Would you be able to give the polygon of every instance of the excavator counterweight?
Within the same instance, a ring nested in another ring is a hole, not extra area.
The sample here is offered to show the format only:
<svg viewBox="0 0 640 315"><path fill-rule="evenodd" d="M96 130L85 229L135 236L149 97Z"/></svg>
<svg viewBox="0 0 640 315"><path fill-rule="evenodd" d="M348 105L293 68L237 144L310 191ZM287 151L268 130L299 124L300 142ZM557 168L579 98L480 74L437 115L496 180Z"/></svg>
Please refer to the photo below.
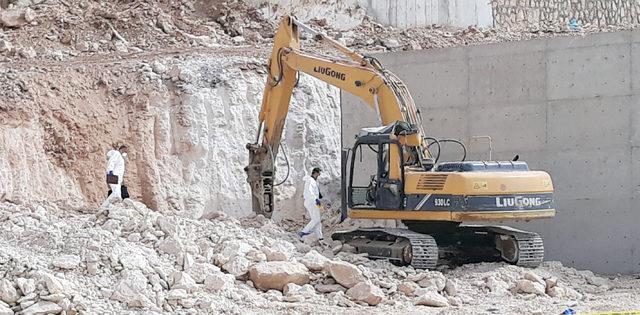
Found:
<svg viewBox="0 0 640 315"><path fill-rule="evenodd" d="M529 220L555 217L552 180L547 172L530 170L524 161L463 161L439 162L440 154L432 154L431 147L447 142L463 143L456 140L439 140L426 136L420 115L405 84L375 58L361 55L286 15L278 27L269 64L269 72L263 98L256 141L247 145L249 152L249 164L245 169L252 193L253 210L270 218L274 210L275 164L291 96L300 71L358 97L376 112L381 126L363 129L357 136L354 146L343 154L343 217L354 219L389 219L402 221L406 228L383 229L379 228L337 232L332 235L333 239L349 243L373 258L387 259L402 265L409 264L417 268L434 268L436 264L446 262L455 264L484 261L504 261L523 266L535 266L544 259L543 241L538 234L502 226L470 224L475 222ZM300 50L300 31L310 32L314 38L336 49L344 58L325 56Z"/></svg>

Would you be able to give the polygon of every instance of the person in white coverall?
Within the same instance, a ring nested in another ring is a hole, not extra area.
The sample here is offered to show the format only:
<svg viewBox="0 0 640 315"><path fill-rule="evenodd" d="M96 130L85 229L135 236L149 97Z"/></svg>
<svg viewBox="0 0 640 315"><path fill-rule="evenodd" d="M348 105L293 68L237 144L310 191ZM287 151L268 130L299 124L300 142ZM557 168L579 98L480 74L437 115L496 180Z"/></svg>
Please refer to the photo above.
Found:
<svg viewBox="0 0 640 315"><path fill-rule="evenodd" d="M303 195L304 199L304 205L308 212L310 217L310 221L301 232L298 232L298 236L303 237L314 233L319 241L323 240L322 227L320 211L321 204L320 199L322 198L317 181L321 171L319 168L313 168L311 176L305 176L304 179L305 182Z"/></svg>
<svg viewBox="0 0 640 315"><path fill-rule="evenodd" d="M101 207L106 207L110 203L118 199L122 199L121 194L121 187L125 171L125 163L124 159L127 154L127 147L123 145L124 146L120 146L118 150L110 150L107 154L108 160L106 170L106 174L110 174L118 176L118 184L109 184L111 191L111 193L103 203Z"/></svg>

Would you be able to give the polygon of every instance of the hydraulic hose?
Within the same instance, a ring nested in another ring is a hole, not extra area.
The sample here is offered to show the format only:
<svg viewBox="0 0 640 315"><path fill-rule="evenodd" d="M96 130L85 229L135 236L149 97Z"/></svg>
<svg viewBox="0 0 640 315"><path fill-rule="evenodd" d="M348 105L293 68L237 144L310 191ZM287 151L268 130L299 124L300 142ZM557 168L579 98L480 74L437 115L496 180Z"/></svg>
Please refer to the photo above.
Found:
<svg viewBox="0 0 640 315"><path fill-rule="evenodd" d="M288 178L290 174L290 166L284 145L282 144L281 143L282 151L285 159L286 167L287 165L287 170L285 178L280 182L274 185L275 186L279 186L283 184ZM275 158L274 160L274 166L275 164Z"/></svg>

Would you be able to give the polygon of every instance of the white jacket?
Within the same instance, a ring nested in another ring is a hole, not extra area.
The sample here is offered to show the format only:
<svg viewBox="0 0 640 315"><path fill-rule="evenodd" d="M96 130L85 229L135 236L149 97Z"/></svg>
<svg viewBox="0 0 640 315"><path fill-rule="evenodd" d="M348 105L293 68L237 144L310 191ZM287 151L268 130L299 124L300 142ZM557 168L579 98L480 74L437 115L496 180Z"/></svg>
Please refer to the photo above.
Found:
<svg viewBox="0 0 640 315"><path fill-rule="evenodd" d="M106 174L112 171L114 175L117 175L119 180L119 184L122 184L124 174L125 170L125 164L124 159L119 151L115 150L111 150L107 153L108 161L106 169Z"/></svg>
<svg viewBox="0 0 640 315"><path fill-rule="evenodd" d="M311 204L315 205L315 200L320 198L319 197L319 189L317 181L312 177L308 175L306 175L303 179L305 183L304 186L304 194L303 192L304 201L305 205L309 204L310 206Z"/></svg>

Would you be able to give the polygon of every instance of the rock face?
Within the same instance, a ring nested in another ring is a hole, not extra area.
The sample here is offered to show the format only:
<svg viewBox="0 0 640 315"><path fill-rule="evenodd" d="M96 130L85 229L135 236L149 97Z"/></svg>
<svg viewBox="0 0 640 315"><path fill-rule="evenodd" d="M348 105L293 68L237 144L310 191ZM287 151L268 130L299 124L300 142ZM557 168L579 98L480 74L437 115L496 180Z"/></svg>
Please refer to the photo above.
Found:
<svg viewBox="0 0 640 315"><path fill-rule="evenodd" d="M380 303L384 297L384 294L381 289L372 284L368 282L360 282L354 286L349 289L346 293L348 296L357 301L361 301L365 302L370 305L376 305Z"/></svg>
<svg viewBox="0 0 640 315"><path fill-rule="evenodd" d="M339 261L330 261L325 264L324 268L329 274L333 278L340 284L347 288L351 288L357 284L365 281L365 278L360 270L354 265L347 262Z"/></svg>
<svg viewBox="0 0 640 315"><path fill-rule="evenodd" d="M195 217L207 217L209 212L226 212L233 217L251 214L251 200L243 169L247 162L246 150L236 145L247 141L247 135L256 133L261 96L264 89L265 74L242 70L238 66L248 63L245 58L211 57L211 59L198 57L167 65L168 69L177 68L181 78L192 77L191 82L184 82L178 77L179 89L171 79L161 79L170 73L156 74L149 62L149 73L160 86L149 87L150 95L124 99L115 89L147 89L141 80L149 80L135 69L112 69L117 75L92 70L50 73L39 82L46 85L57 77L71 76L73 82L84 85L81 89L68 89L62 84L54 84L60 91L48 96L35 96L16 105L21 111L16 116L26 115L35 118L20 123L6 122L0 128L0 142L5 144L0 155L0 178L5 183L0 198L27 203L31 201L60 201L72 206L93 207L105 200L104 182L96 179L95 170L104 168L106 152L112 142L125 143L136 147L136 152L127 163L126 181L133 198L142 200L156 210L178 210ZM339 177L339 90L306 75L301 75L299 85L291 100L291 112L286 121L289 142L283 148L292 162L289 180L282 185L278 202L283 209L274 215L298 219L302 214L301 198L296 198L308 165L319 165L328 181ZM109 77L109 92L97 98L89 86L100 80L93 75ZM38 60L45 56L32 56L31 50L12 42L13 49L3 44L5 51L18 49L26 56ZM237 274L243 271L246 262L239 258L228 265ZM56 124L46 126L37 122L55 119L53 115L58 116ZM323 128L300 128L311 124L323 126ZM122 121L127 126L114 126L113 121ZM66 146L71 136L76 140L74 145ZM38 117L40 110L54 114ZM85 106L88 98L94 98L91 106ZM277 254L269 258L282 260L283 256ZM48 107L40 109L40 101ZM105 114L106 107L114 110ZM275 249L286 256L288 252ZM2 99L2 107L9 101Z"/></svg>
<svg viewBox="0 0 640 315"><path fill-rule="evenodd" d="M283 290L284 286L289 283L293 283L299 285L303 285L309 283L310 279L308 269L302 264L294 262L273 261L271 262L261 262L250 268L249 272L251 280L257 288L265 291L270 289Z"/></svg>
<svg viewBox="0 0 640 315"><path fill-rule="evenodd" d="M431 291L427 293L420 296L415 300L414 304L416 305L420 305L436 307L445 307L449 305L447 298L433 291Z"/></svg>

